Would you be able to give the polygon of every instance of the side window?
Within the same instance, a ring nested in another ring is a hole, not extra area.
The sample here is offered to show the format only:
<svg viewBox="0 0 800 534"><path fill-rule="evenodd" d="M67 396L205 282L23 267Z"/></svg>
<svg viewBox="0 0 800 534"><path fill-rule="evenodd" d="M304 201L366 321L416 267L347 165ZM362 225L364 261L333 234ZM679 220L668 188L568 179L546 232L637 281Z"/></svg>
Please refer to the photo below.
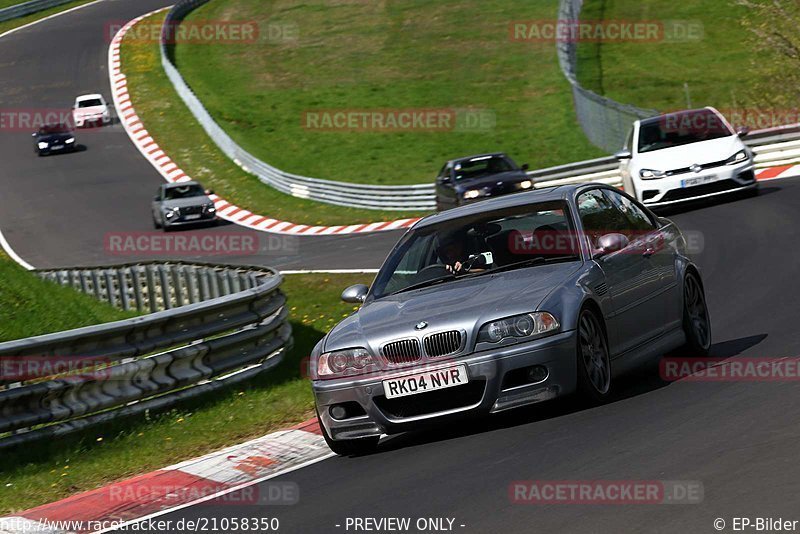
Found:
<svg viewBox="0 0 800 534"><path fill-rule="evenodd" d="M600 189L594 189L581 194L577 199L578 209L584 230L590 239L593 246L595 246L598 238L605 234L617 232L626 233L628 226L628 222L620 210L616 208Z"/></svg>
<svg viewBox="0 0 800 534"><path fill-rule="evenodd" d="M614 191L608 190L603 191L616 208L620 210L627 220L627 225L630 231L630 235L626 234L629 239L633 239L634 235L639 236L643 233L653 231L657 227L649 216L638 206L626 197Z"/></svg>

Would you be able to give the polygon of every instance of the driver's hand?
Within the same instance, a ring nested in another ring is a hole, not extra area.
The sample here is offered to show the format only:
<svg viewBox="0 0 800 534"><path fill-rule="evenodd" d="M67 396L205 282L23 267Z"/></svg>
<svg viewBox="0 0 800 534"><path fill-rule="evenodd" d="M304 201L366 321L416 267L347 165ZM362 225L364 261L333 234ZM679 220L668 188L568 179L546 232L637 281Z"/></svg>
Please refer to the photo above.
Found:
<svg viewBox="0 0 800 534"><path fill-rule="evenodd" d="M463 264L461 262L457 262L453 265L446 265L446 267L447 271L453 274L455 274L461 272L463 268Z"/></svg>

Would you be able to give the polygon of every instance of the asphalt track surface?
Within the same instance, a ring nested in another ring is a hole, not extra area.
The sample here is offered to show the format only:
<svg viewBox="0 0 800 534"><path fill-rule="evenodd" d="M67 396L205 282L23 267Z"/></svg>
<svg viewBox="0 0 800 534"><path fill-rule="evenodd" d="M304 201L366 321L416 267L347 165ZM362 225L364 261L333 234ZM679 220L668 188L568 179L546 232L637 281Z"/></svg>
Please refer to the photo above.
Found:
<svg viewBox="0 0 800 534"><path fill-rule="evenodd" d="M77 141L86 148L82 151L39 158L34 154L31 134L35 128L0 127L0 228L16 253L36 268L100 265L159 258L146 252L135 254L118 254L107 246L107 235L153 231L149 203L163 179L136 149L119 123L108 127L77 131ZM108 0L43 22L0 39L0 110L20 118L12 124L18 124L33 112L69 108L78 94L101 92L110 103L107 57L112 25L118 26L142 14L173 3L165 0ZM287 269L377 268L401 234L397 231L360 235L320 237L277 237L228 224L176 234L250 232L258 239L258 253L238 256L211 257L183 256L183 259L266 265Z"/></svg>
<svg viewBox="0 0 800 534"><path fill-rule="evenodd" d="M560 400L472 423L387 438L373 455L355 458L332 458L268 481L297 483L301 499L297 505L254 508L237 504L201 504L173 512L160 519L275 516L281 520L280 532L343 532L347 517L453 517L456 532L696 533L715 532L713 520L723 518L730 532L733 516L800 519L800 467L797 462L800 439L800 389L792 382L745 383L663 382L654 368L648 368L617 381L615 398L606 405L589 409L572 400ZM713 326L713 357L788 357L800 355L797 300L800 290L796 253L800 235L800 178L764 183L757 198L723 200L685 208L670 215L685 231L700 232L704 245L696 258L703 271ZM106 231L149 230L148 201L161 179L137 153L119 126L100 131L84 153L41 159L34 157L26 135L2 133L0 140L0 227L19 254L36 266L97 263L108 259L98 247ZM107 95L104 22L128 19L165 4L154 1L123 2L114 0L36 26L0 41L0 100L3 106L65 106L74 94L98 90ZM508 486L518 480L688 480L703 483L703 503L691 505L519 505L509 501ZM363 238L311 238L314 244L288 257L272 256L272 264L311 267L375 267L396 238L396 233Z"/></svg>

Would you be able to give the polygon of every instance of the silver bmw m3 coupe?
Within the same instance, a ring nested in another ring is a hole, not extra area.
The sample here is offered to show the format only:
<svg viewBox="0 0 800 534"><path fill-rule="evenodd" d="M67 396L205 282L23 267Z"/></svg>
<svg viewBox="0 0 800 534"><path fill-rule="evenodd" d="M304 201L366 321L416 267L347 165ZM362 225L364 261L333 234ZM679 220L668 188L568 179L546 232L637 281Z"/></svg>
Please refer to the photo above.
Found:
<svg viewBox="0 0 800 534"><path fill-rule="evenodd" d="M711 344L710 323L700 271L688 256L686 239L673 222L656 216L627 194L602 184L581 184L538 190L490 200L429 216L410 229L391 251L370 288L360 285L345 289L342 299L361 304L360 309L337 325L318 343L311 356L311 379L322 431L331 449L340 455L362 454L375 448L381 435L407 431L455 418L489 414L578 392L592 402L607 400L617 375L684 345L688 356L706 354Z"/></svg>

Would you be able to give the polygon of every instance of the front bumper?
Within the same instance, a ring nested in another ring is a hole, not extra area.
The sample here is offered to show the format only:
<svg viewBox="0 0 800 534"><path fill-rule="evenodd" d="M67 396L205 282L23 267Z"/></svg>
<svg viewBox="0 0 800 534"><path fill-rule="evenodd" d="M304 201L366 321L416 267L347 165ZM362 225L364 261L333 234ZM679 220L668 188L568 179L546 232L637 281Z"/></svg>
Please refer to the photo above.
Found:
<svg viewBox="0 0 800 534"><path fill-rule="evenodd" d="M217 216L216 212L211 213L201 213L199 218L187 219L185 214L168 220L164 214L163 220L165 229L167 227L171 228L175 227L188 226L214 222L217 220Z"/></svg>
<svg viewBox="0 0 800 534"><path fill-rule="evenodd" d="M111 120L110 116L102 115L98 115L94 116L74 117L76 127L81 128L87 126L99 124L109 124Z"/></svg>
<svg viewBox="0 0 800 534"><path fill-rule="evenodd" d="M395 433L418 429L448 420L497 412L550 399L573 392L576 386L576 335L574 330L530 342L506 346L440 362L435 365L415 366L360 378L354 377L330 380L315 380L312 385L321 424L332 439L351 439ZM384 392L383 380L462 364L467 365L469 384L396 399L386 399ZM548 368L546 379L536 383L506 387L509 383L505 381L511 371L540 364ZM329 412L331 405L357 402L364 414L337 421ZM414 415L399 415L404 405L415 407Z"/></svg>
<svg viewBox="0 0 800 534"><path fill-rule="evenodd" d="M650 180L636 179L637 198L645 205L652 207L665 206L725 194L757 188L753 160L747 160L737 165L725 165L708 169L698 173L683 173L668 177ZM712 180L698 185L686 185L685 180Z"/></svg>

